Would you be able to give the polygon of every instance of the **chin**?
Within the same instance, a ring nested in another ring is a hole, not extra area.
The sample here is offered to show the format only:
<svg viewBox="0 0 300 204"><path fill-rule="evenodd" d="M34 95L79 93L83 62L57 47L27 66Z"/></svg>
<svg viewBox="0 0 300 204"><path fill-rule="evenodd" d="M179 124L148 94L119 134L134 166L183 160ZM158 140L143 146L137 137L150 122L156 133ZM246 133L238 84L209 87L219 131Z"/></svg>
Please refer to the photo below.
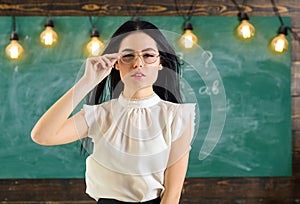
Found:
<svg viewBox="0 0 300 204"><path fill-rule="evenodd" d="M129 88L135 92L140 91L140 90L148 88L153 86L153 84L144 83L138 82L136 82L131 84L129 85L130 84L125 85L127 84L124 85Z"/></svg>

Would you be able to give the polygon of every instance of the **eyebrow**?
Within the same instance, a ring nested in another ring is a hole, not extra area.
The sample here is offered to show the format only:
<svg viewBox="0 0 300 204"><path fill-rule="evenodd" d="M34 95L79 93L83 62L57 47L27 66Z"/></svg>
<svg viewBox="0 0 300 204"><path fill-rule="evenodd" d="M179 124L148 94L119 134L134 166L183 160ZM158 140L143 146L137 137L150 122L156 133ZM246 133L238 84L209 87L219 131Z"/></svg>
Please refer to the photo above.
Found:
<svg viewBox="0 0 300 204"><path fill-rule="evenodd" d="M152 48L146 48L142 50L141 51L141 52L148 51L153 51L158 52L156 49ZM134 52L135 50L128 48L124 49L120 52Z"/></svg>

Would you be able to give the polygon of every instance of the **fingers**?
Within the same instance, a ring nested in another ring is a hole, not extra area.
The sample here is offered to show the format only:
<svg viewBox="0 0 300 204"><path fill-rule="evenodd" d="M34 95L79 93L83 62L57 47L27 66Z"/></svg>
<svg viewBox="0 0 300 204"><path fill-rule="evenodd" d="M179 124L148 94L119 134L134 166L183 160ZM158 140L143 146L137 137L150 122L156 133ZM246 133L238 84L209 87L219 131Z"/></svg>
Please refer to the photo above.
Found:
<svg viewBox="0 0 300 204"><path fill-rule="evenodd" d="M92 65L98 68L108 69L112 68L121 55L122 54L116 53L112 53L114 54L106 54L102 56L89 58L90 61Z"/></svg>
<svg viewBox="0 0 300 204"><path fill-rule="evenodd" d="M102 57L104 63L106 64L104 64L105 68L111 68L113 65L111 60L104 56L103 55L103 59Z"/></svg>
<svg viewBox="0 0 300 204"><path fill-rule="evenodd" d="M117 61L118 60L120 59L121 55L120 53L115 53L111 54L108 54L104 55L106 59L107 58L110 62L111 63L107 63L109 67L113 67L113 66Z"/></svg>
<svg viewBox="0 0 300 204"><path fill-rule="evenodd" d="M111 54L107 54L103 55L106 56L106 57L111 59L111 60L115 59L115 60L119 59L119 58L121 55L121 53L113 53Z"/></svg>

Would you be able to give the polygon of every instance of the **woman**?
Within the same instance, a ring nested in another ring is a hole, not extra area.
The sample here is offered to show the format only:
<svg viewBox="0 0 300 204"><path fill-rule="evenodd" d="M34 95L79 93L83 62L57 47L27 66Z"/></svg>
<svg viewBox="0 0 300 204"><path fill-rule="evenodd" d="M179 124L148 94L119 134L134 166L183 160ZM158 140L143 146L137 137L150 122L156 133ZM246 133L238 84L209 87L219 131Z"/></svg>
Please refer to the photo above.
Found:
<svg viewBox="0 0 300 204"><path fill-rule="evenodd" d="M93 150L86 162L86 192L100 204L122 203L175 204L179 202L181 192L187 168L191 140L194 130L194 104L180 104L181 100L179 88L179 75L180 65L174 51L157 27L148 22L136 20L126 22L115 32L102 56L87 58L85 72L78 82L57 101L40 119L32 130L31 136L35 142L44 145L53 145L64 144L79 140L86 142L90 137L93 142ZM81 111L70 117L75 108L87 94L87 103Z"/></svg>

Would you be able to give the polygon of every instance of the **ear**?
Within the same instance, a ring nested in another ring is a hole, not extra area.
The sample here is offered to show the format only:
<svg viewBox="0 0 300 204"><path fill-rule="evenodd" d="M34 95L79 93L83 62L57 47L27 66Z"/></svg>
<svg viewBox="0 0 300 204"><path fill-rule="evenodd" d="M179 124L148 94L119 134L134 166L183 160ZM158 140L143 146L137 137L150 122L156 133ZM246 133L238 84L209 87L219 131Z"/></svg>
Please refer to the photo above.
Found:
<svg viewBox="0 0 300 204"><path fill-rule="evenodd" d="M117 61L114 66L116 70L119 70L119 65Z"/></svg>
<svg viewBox="0 0 300 204"><path fill-rule="evenodd" d="M162 64L159 64L159 70L162 70L163 68Z"/></svg>

